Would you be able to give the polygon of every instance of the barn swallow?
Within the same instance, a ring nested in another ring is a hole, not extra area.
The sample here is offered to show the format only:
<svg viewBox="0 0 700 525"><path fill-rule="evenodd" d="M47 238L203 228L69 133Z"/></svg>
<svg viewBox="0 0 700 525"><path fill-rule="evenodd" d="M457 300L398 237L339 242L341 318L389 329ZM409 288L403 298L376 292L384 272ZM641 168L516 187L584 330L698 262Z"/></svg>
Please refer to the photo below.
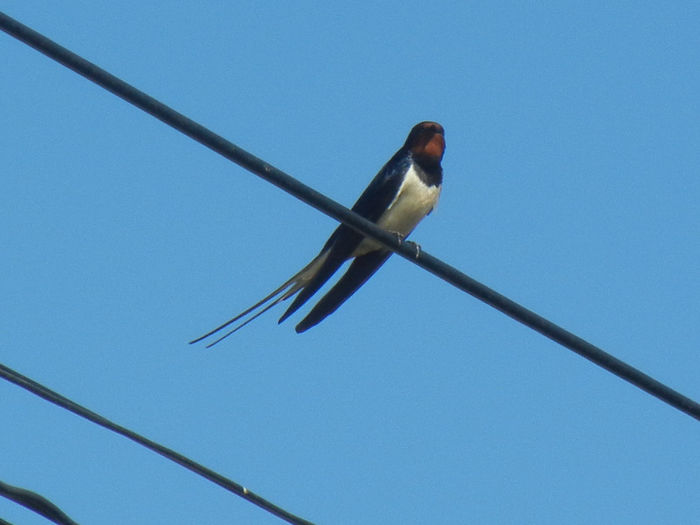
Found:
<svg viewBox="0 0 700 525"><path fill-rule="evenodd" d="M441 193L442 173L441 161L445 150L444 129L440 124L433 122L421 122L412 128L404 144L382 168L356 202L352 210L382 228L398 235L401 239L405 239L423 218L433 210ZM345 261L355 258L347 271L296 327L296 332L301 333L316 325L333 312L370 278L388 258L392 252L346 225L340 224L314 259L286 282L260 301L225 323L191 342L195 343L217 333L256 310L262 308L251 317L206 346L213 346L277 304L298 294L278 322L282 322L295 312L323 286Z"/></svg>

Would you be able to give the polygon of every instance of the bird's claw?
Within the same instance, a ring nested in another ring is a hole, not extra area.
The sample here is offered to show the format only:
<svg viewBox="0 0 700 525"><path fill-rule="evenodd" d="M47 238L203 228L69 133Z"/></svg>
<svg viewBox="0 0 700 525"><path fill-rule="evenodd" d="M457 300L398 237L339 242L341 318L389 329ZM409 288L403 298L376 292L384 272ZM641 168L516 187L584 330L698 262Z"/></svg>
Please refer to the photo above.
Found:
<svg viewBox="0 0 700 525"><path fill-rule="evenodd" d="M421 248L419 244L415 242L411 241L405 241L407 245L408 244L411 245L415 251L415 258L418 259L421 253Z"/></svg>
<svg viewBox="0 0 700 525"><path fill-rule="evenodd" d="M404 242L405 236L403 235L399 232L395 231L391 231L391 232L395 237L398 244L400 244Z"/></svg>
<svg viewBox="0 0 700 525"><path fill-rule="evenodd" d="M399 244L406 244L411 246L416 251L414 256L416 259L420 256L421 248L419 244L415 242L406 240L406 237L398 232L394 231L390 233L394 234Z"/></svg>

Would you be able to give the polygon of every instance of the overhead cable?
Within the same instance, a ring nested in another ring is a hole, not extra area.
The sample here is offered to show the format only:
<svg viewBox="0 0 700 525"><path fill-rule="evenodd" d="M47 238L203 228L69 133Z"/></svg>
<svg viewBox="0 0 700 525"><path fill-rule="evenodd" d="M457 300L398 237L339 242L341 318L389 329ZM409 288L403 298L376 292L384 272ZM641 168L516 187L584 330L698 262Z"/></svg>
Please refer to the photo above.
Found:
<svg viewBox="0 0 700 525"><path fill-rule="evenodd" d="M35 381L0 363L0 377L5 379L56 405L72 412L90 421L127 438L198 474L212 482L260 507L270 513L290 523L297 525L312 525L310 522L295 515L274 504L239 484L177 452L113 422L102 416L80 405Z"/></svg>
<svg viewBox="0 0 700 525"><path fill-rule="evenodd" d="M700 404L570 332L504 296L422 250L417 250L414 243L399 240L396 236L348 209L199 124L37 32L0 12L0 29L101 86L218 153L340 222L346 224L451 284L490 305L523 324L533 329L674 407L700 420Z"/></svg>

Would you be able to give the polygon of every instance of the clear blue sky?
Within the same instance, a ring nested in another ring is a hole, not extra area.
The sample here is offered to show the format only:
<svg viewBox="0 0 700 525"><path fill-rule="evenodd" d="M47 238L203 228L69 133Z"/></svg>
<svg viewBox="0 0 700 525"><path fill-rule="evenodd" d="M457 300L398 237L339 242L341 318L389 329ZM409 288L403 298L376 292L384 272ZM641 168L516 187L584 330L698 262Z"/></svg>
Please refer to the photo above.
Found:
<svg viewBox="0 0 700 525"><path fill-rule="evenodd" d="M0 34L2 190L0 194L0 361L120 423L204 463L309 521L331 524L386 523L692 523L700 516L700 426L693 420L396 256L333 316L303 336L293 333L299 315L278 327L278 309L210 351L186 343L269 292L313 257L336 224L331 220L5 34ZM440 206L413 234L424 249L695 399L700 398L700 9L696 3L522 3L400 2L349 6L330 3L192 2L5 2L3 10L338 201L349 206L419 120L436 120L446 127L445 181ZM8 383L0 382L0 479L44 494L80 523L281 523L278 519L135 444L65 412ZM46 523L32 513L2 498L0 517L15 523Z"/></svg>

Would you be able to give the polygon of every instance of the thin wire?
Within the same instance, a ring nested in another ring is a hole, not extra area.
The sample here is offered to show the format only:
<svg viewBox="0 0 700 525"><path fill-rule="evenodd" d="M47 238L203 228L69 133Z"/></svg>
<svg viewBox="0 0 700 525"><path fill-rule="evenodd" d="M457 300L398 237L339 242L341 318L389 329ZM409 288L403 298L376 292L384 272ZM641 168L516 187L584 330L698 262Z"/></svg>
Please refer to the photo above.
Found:
<svg viewBox="0 0 700 525"><path fill-rule="evenodd" d="M60 508L44 497L32 491L22 488L10 485L0 481L0 495L5 497L43 516L49 520L60 525L77 525L77 523L65 514Z"/></svg>
<svg viewBox="0 0 700 525"><path fill-rule="evenodd" d="M211 481L231 492L245 499L287 522L297 525L312 525L312 523L293 514L272 503L239 484L175 451L138 434L109 420L98 414L76 403L52 390L0 363L0 376L42 398L74 413L90 421L127 438L149 449Z"/></svg>
<svg viewBox="0 0 700 525"><path fill-rule="evenodd" d="M23 42L101 86L218 153L333 218L346 224L458 288L490 305L516 320L551 339L674 407L700 420L700 404L663 384L653 378L473 279L451 266L421 250L417 252L413 243L400 241L395 236L267 163L93 64L8 16L0 13L0 28Z"/></svg>

